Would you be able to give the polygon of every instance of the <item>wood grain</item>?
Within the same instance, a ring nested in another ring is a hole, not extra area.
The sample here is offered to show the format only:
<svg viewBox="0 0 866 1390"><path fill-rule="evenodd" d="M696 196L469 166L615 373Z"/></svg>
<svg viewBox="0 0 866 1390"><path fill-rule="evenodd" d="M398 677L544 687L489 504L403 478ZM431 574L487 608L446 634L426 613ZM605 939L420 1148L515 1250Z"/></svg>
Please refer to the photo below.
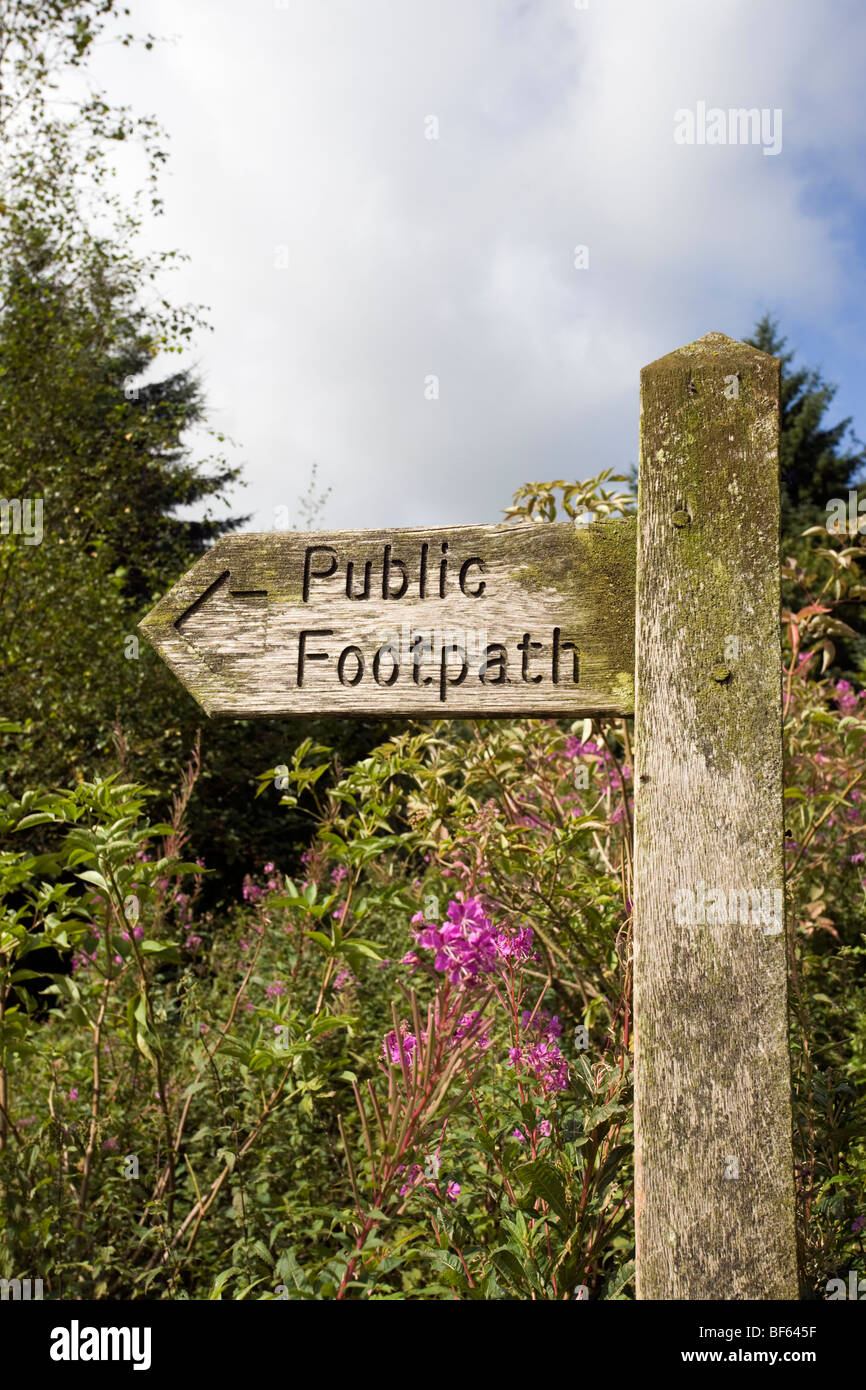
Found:
<svg viewBox="0 0 866 1390"><path fill-rule="evenodd" d="M244 534L221 539L140 623L141 630L208 714L216 716L477 716L627 714L633 711L635 519L604 520L580 528L570 523L526 523L384 531Z"/></svg>
<svg viewBox="0 0 866 1390"><path fill-rule="evenodd" d="M751 921L748 890L761 890L779 907L784 886L779 601L778 361L719 334L712 334L646 367L642 374L637 609L635 873L634 946L637 1293L641 1299L796 1299L797 1295L785 917ZM715 908L690 924L682 905L703 893Z"/></svg>

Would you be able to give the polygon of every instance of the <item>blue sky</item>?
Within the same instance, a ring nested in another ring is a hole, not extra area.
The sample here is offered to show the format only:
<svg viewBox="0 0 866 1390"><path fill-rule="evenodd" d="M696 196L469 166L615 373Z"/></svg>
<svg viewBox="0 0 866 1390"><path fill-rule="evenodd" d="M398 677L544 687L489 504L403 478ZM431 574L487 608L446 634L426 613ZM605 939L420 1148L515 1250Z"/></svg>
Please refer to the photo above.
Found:
<svg viewBox="0 0 866 1390"><path fill-rule="evenodd" d="M295 520L313 460L332 492L320 524L329 527L496 521L519 483L535 478L580 478L637 461L638 373L646 362L713 329L743 337L766 308L775 313L800 358L840 386L832 418L849 414L865 436L866 83L866 7L861 0L726 0L592 0L582 9L571 0L286 0L131 0L129 26L167 36L150 54L104 45L95 72L112 97L159 118L170 135L165 215L145 231L148 246L178 247L191 259L165 282L167 296L208 304L214 332L200 337L191 356L204 376L214 423L232 436L249 485L234 497L234 511L253 511L252 529L271 530L280 506ZM782 149L766 156L760 144L677 145L674 112L709 107L781 110ZM577 245L589 247L589 269L574 268ZM428 399L430 375L438 377L439 399Z"/></svg>

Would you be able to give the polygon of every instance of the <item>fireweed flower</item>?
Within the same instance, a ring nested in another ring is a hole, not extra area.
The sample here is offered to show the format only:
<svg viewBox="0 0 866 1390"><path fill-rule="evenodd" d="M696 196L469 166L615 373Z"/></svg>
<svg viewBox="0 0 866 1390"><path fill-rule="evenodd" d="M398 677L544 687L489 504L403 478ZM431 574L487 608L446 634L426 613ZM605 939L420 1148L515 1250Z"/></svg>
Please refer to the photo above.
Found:
<svg viewBox="0 0 866 1390"><path fill-rule="evenodd" d="M536 1030L543 1029L552 1037L560 1037L562 1033L562 1028L557 1015L550 1016L546 1011L540 1010L533 1021L531 1010L524 1010L521 1016L521 1024L524 1029L531 1028Z"/></svg>
<svg viewBox="0 0 866 1390"><path fill-rule="evenodd" d="M243 887L242 891L244 900L248 902L254 902L266 896L267 889L254 884L250 875L245 875L243 882Z"/></svg>
<svg viewBox="0 0 866 1390"><path fill-rule="evenodd" d="M534 957L533 936L532 927L507 929L503 928L499 929L496 940L496 951L500 960L511 960L517 964Z"/></svg>
<svg viewBox="0 0 866 1390"><path fill-rule="evenodd" d="M96 964L98 951L94 950L91 954L83 950L73 954L71 970L74 975L77 971L89 964Z"/></svg>
<svg viewBox="0 0 866 1390"><path fill-rule="evenodd" d="M449 903L445 922L439 927L425 921L423 914L418 912L412 920L416 945L435 952L432 968L445 975L454 986L470 987L479 982L479 976L488 975L501 969L503 962L510 960L519 963L533 955L531 928L515 929L494 926L479 900L474 898L464 900L461 894Z"/></svg>
<svg viewBox="0 0 866 1390"><path fill-rule="evenodd" d="M412 920L420 924L420 929L414 932L417 945L435 952L433 964L435 970L445 974L453 985L466 985L475 983L480 974L490 974L496 967L495 928L476 898L463 902L453 900L449 903L446 920L441 927L426 923L422 913L417 914Z"/></svg>
<svg viewBox="0 0 866 1390"><path fill-rule="evenodd" d="M266 998L271 999L286 994L286 987L281 981L277 980L267 986L265 992Z"/></svg>
<svg viewBox="0 0 866 1390"><path fill-rule="evenodd" d="M470 1031L474 1029L480 1013L476 1010L461 1017L453 1033L453 1040L456 1044L463 1040ZM477 1031L474 1045L477 1050L483 1051L490 1047L490 1039L488 1035L487 1026Z"/></svg>
<svg viewBox="0 0 866 1390"><path fill-rule="evenodd" d="M408 1169L403 1164L395 1171L406 1174L405 1180L399 1191L400 1196L404 1196L412 1189L418 1185L425 1176L424 1170L417 1164L411 1164ZM452 1201L456 1201L461 1191L461 1185L453 1180L446 1185L445 1196ZM423 1186L435 1192L439 1181L434 1177L433 1179L425 1179ZM437 1168L439 1153L438 1148L436 1152Z"/></svg>
<svg viewBox="0 0 866 1390"><path fill-rule="evenodd" d="M583 744L577 736L570 735L566 738L565 751L565 755L570 758L586 755L598 755L599 751L599 747L595 742L589 741Z"/></svg>
<svg viewBox="0 0 866 1390"><path fill-rule="evenodd" d="M835 696L840 712L845 715L853 714L857 709L859 700L866 698L866 691L855 694L849 681L840 680L835 683Z"/></svg>
<svg viewBox="0 0 866 1390"><path fill-rule="evenodd" d="M385 1062L394 1065L401 1066L401 1059L410 1067L417 1058L418 1039L414 1035L408 1032L408 1025L405 1020L400 1023L400 1037L392 1029L384 1038L382 1051ZM425 1038L422 1032L422 1043Z"/></svg>
<svg viewBox="0 0 866 1390"><path fill-rule="evenodd" d="M561 1026L556 1015L552 1017L540 1010L532 1022L530 1011L524 1011L520 1023L521 1036L520 1045L509 1050L509 1060L511 1064L533 1075L546 1093L568 1089L568 1062L561 1052L556 1040L561 1034Z"/></svg>
<svg viewBox="0 0 866 1390"><path fill-rule="evenodd" d="M548 1120L541 1120L537 1127L537 1132L540 1137L549 1137L551 1132L551 1122ZM527 1142L526 1136L520 1128L515 1128L512 1132L512 1137L523 1143Z"/></svg>
<svg viewBox="0 0 866 1390"><path fill-rule="evenodd" d="M414 1164L407 1171L405 1165L400 1166L396 1171L407 1173L406 1180L399 1190L401 1196L405 1195L411 1188L415 1186L422 1172L420 1165Z"/></svg>

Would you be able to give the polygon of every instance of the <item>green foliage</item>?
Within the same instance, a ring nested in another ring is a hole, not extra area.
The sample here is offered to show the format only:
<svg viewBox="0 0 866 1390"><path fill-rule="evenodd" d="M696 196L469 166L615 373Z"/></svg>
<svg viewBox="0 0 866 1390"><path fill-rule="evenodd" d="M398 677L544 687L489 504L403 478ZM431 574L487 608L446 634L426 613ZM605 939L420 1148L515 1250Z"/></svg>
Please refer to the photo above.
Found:
<svg viewBox="0 0 866 1390"><path fill-rule="evenodd" d="M787 339L780 334L777 321L766 313L745 341L762 351L779 358L781 363L781 411L780 454L783 518L786 545L817 519L826 524L828 504L832 498L847 497L848 487L854 487L866 467L866 451L859 440L851 439L857 448L845 447L852 421L849 417L829 426L824 419L838 389L825 381L818 370L803 367L792 369L795 351L786 349Z"/></svg>
<svg viewBox="0 0 866 1390"><path fill-rule="evenodd" d="M327 750L308 741L297 750L288 773L287 803L310 797L318 830L302 884L273 871L265 889L247 881L246 904L227 922L192 915L201 869L180 857L194 768L167 825L147 823L142 790L111 781L5 803L5 824L24 840L51 824L61 830L61 847L50 860L21 850L3 857L3 983L8 991L2 1038L9 1140L0 1157L10 1267L38 1260L51 1289L69 1297L359 1297L567 1297L576 1283L598 1292L619 1287L629 1248L628 1048L614 1045L621 974L616 947L603 942L602 916L617 921L616 882L602 875L595 938L554 983L549 966L562 949L561 912L552 903L539 963L485 1004L423 972L413 984L399 961L412 942L407 919L447 891L482 823L490 844L490 909L504 922L510 901L524 901L527 864L552 841L548 869L606 825L600 816L580 816L581 830L568 827L553 786L571 775L573 737L546 723L499 727L494 762L483 741L445 723L396 738L326 789ZM557 1005L565 1028L584 1016L585 971L599 958L606 993L596 992L588 1036L601 1048L592 1062L579 1053L569 1090L555 1093L508 1063L507 1048L521 1039L521 1009ZM401 1034L397 1000L432 1047L423 1087L407 1113L408 1071L382 1064L382 1037ZM27 976L27 956L48 944L76 954L74 974L58 971ZM457 1038L469 1003L483 1014L490 1037L480 1049L478 1023ZM491 807L499 758L509 799L500 824ZM437 1181L399 1191L418 1165L434 1164ZM519 779L508 761L529 754L533 771ZM137 1176L124 1177L130 1154L138 1159ZM529 822L523 799L540 803ZM392 1134L381 1153L372 1139Z"/></svg>
<svg viewBox="0 0 866 1390"><path fill-rule="evenodd" d="M111 106L83 77L91 49L124 13L110 0L54 0L46 4L0 3L4 73L0 109L0 498L41 504L44 530L34 543L15 533L0 536L0 705L8 717L30 723L23 739L0 741L4 780L18 790L108 772L116 760L115 724L155 753L144 772L179 772L179 749L171 746L162 765L163 730L177 724L178 700L166 679L143 680L128 645L139 616L209 542L238 520L179 521L177 507L220 498L238 474L218 458L209 472L190 459L181 436L204 417L200 388L189 370L145 381L160 353L182 351L202 316L151 295L159 272L172 261L171 253L145 257L135 252L140 200L123 201L114 183L111 161L120 141L134 144L143 155L150 213L156 210L155 180L165 157L155 123ZM178 741L184 754L193 738L188 724Z"/></svg>
<svg viewBox="0 0 866 1390"><path fill-rule="evenodd" d="M866 1070L863 1041L866 1034L866 994L863 965L866 954L866 868L864 818L866 803L866 693L831 672L836 643L845 634L837 614L863 601L866 550L839 541L814 552L809 572L789 562L784 571L791 605L785 612L786 656L785 688L787 872L791 932L790 955L797 1189L806 1258L807 1288L820 1297L828 1279L857 1266L862 1257L866 1210Z"/></svg>
<svg viewBox="0 0 866 1390"><path fill-rule="evenodd" d="M533 721L438 722L396 733L344 772L334 767L328 746L307 737L283 766L260 776L260 789L310 825L302 879L267 864L264 884L248 878L234 910L204 908L202 866L184 850L198 764L194 760L164 824L148 822L145 791L115 779L3 801L1 830L17 846L0 857L3 1145L0 1151L5 1275L37 1268L52 1296L105 1298L482 1299L629 1298L633 1293L630 965L630 727ZM864 1124L866 902L862 853L866 724L862 692L820 668L834 610L863 581L860 555L846 568L820 556L821 572L788 579L827 600L786 610L786 725L792 1005L798 1208L809 1294L858 1263L866 1204ZM467 913L496 932L498 965L462 976L440 959L442 928ZM58 841L50 855L37 848L47 826ZM48 945L62 957L59 969L43 963Z"/></svg>
<svg viewBox="0 0 866 1390"><path fill-rule="evenodd" d="M15 211L45 225L50 222L68 232L82 224L82 211L120 211L121 204L111 189L113 153L119 143L135 143L144 153L151 210L161 207L155 189L158 169L165 158L162 132L152 117L135 117L127 108L112 106L92 82L80 81L95 43L109 41L113 24L129 13L114 0L0 0L0 27L3 82L0 91L0 212ZM131 33L115 36L124 47L139 41ZM136 224L122 214L120 226L128 229ZM147 50L154 46L150 34L141 41Z"/></svg>
<svg viewBox="0 0 866 1390"><path fill-rule="evenodd" d="M39 545L14 534L0 536L0 710L27 729L18 738L0 734L0 784L14 793L108 775L116 769L169 795L204 719L200 710L135 631L138 620L209 544L243 520L229 515L224 493L240 479L221 454L224 437L212 428L214 456L196 460L186 443L191 427L206 428L204 399L194 371L164 369L166 356L188 351L193 332L205 327L198 307L173 305L160 285L176 254L139 255L136 238L144 217L159 211L157 179L166 157L162 134L152 120L112 106L93 86L87 60L96 42L135 42L116 26L126 13L108 0L56 0L43 4L0 2L4 75L0 102L0 498L42 502L44 535ZM200 852L216 870L203 892L212 904L236 897L249 866L266 862L301 828L279 811L276 796L255 804L255 775L286 752L286 725L240 721L228 727L207 726L201 743L203 765L189 819ZM139 150L146 173L141 196L121 199L113 173L114 157L129 147ZM368 725L342 728L322 723L318 728L350 761L381 736ZM308 494L299 500L299 516L311 524L326 498L313 471ZM40 848L56 849L54 827L44 826ZM207 509L199 521L179 519L177 509Z"/></svg>
<svg viewBox="0 0 866 1390"><path fill-rule="evenodd" d="M590 519L620 514L627 515L634 511L637 499L632 491L606 490L600 485L604 482L620 483L630 481L625 475L614 474L612 469L605 469L587 483L570 483L560 480L544 483L529 483L519 488L514 497L512 506L505 510L505 517L541 521L554 521L560 513L571 520Z"/></svg>

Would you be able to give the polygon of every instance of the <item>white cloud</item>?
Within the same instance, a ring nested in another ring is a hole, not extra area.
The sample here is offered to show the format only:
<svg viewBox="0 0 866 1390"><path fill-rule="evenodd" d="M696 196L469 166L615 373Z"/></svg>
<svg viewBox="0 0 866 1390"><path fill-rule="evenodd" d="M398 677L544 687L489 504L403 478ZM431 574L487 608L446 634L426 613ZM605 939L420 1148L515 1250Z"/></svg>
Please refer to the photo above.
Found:
<svg viewBox="0 0 866 1390"><path fill-rule="evenodd" d="M687 0L592 0L588 12L556 0L540 5L474 0L294 0L284 9L219 0L151 0L132 6L136 26L179 37L146 56L105 49L102 64L115 95L159 116L172 135L166 214L153 239L191 253L191 262L171 282L171 294L211 304L215 331L197 346L217 424L239 439L250 487L238 496L238 510L256 510L255 526L269 530L275 505L294 504L314 458L334 490L323 524L341 526L495 520L520 482L539 477L579 477L636 460L638 372L647 361L711 329L742 334L765 307L798 312L827 332L850 293L846 219L813 192L822 170L862 191L864 99L856 53L862 54L866 12L852 4L737 0L718 6ZM783 153L767 159L757 147L680 147L673 143L673 112L702 100L711 105L783 108ZM575 244L590 246L590 270L573 269ZM424 400L427 374L440 376L440 400ZM439 140L424 139L429 114L440 120ZM286 247L287 269L275 269L275 248Z"/></svg>

